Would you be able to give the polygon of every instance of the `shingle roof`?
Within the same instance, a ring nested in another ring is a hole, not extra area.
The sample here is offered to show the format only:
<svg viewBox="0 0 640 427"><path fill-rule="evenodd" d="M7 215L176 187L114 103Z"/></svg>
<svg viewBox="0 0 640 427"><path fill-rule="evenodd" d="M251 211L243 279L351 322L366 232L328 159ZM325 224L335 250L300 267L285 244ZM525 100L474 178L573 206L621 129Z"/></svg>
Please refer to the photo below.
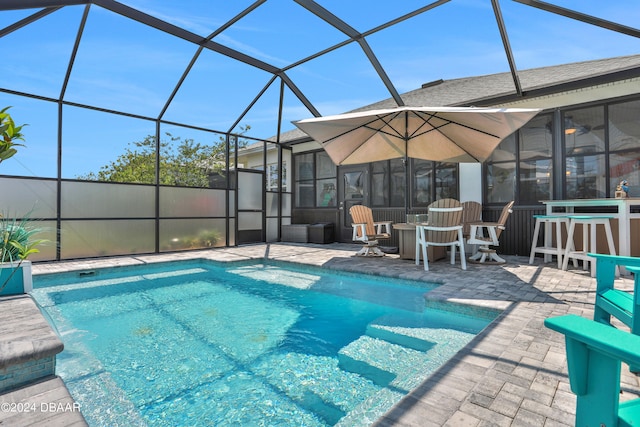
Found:
<svg viewBox="0 0 640 427"><path fill-rule="evenodd" d="M515 100L516 93L513 78L510 72L446 80L426 84L419 88L400 95L407 106L457 106L486 105L491 104L490 100L513 95ZM519 71L518 76L525 98L528 93L546 88L557 88L557 92L565 90L568 84L584 82L584 86L590 86L589 81L594 78L604 77L609 75L614 76L623 71L635 71L640 77L640 55L634 55L537 68ZM282 133L280 141L290 143L301 142L308 140L308 136L298 129ZM392 97L351 111L362 111L385 108L393 108L397 106Z"/></svg>

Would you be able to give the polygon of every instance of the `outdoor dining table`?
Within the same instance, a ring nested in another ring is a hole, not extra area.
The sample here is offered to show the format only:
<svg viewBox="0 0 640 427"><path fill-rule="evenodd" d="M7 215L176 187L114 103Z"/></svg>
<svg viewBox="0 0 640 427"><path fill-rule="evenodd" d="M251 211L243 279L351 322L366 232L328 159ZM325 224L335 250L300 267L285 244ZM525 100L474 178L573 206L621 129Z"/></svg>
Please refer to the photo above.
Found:
<svg viewBox="0 0 640 427"><path fill-rule="evenodd" d="M617 228L612 228L615 241L617 236L617 254L625 256L640 256L640 243L632 246L632 242L640 242L638 227L640 223L635 223L635 221L640 220L640 198L603 198L599 199L548 200L542 202L546 207L546 215L570 214L575 213L577 207L580 213L587 213L593 216L601 215L606 216L613 216L617 221ZM635 239L633 236L635 231Z"/></svg>

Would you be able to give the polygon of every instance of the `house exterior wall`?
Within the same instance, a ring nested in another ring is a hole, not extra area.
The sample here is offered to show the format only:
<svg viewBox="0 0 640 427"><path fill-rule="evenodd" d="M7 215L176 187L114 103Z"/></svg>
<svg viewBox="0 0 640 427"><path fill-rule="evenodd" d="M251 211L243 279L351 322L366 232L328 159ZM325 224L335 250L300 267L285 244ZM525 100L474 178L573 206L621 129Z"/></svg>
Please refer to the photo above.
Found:
<svg viewBox="0 0 640 427"><path fill-rule="evenodd" d="M535 108L544 109L541 113L551 115L557 128L562 111L566 111L584 106L599 106L620 100L640 98L640 77L612 83L605 84L501 104L495 105L500 107ZM507 224L507 229L502 233L500 249L504 254L521 255L529 255L534 224L531 216L545 212L542 204L534 204L530 202L525 204L516 204ZM486 194L485 166L478 164L461 164L459 168L459 187L460 201L471 200L483 203L483 219L489 221L496 220L504 204L498 203L487 203ZM565 191L562 173L564 168L564 157L562 141L562 131L554 130L554 146L552 163L556 175L550 194L553 199L561 198ZM309 209L298 209L294 207L292 215L293 221L302 220L310 223L335 214ZM391 208L383 209L373 207L375 220L391 220L395 222L405 222L404 210ZM317 150L318 144L313 142L294 147L294 153L302 153L312 150ZM397 239L392 242L397 245Z"/></svg>

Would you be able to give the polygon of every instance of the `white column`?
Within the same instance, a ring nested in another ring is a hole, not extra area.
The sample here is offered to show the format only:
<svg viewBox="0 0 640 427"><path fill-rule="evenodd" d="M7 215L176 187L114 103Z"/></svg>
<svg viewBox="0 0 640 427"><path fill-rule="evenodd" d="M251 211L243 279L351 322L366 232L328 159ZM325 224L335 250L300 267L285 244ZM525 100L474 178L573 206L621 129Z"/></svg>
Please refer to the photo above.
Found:
<svg viewBox="0 0 640 427"><path fill-rule="evenodd" d="M478 163L461 163L459 166L460 192L460 201L474 201L482 203L482 166Z"/></svg>

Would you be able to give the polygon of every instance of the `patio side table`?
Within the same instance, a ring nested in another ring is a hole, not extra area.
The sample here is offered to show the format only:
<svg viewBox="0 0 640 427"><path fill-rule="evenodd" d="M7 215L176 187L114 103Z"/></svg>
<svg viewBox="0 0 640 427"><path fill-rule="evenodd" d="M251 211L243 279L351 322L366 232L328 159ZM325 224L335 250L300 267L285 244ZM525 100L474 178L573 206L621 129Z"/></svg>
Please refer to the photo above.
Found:
<svg viewBox="0 0 640 427"><path fill-rule="evenodd" d="M308 231L308 243L326 244L335 242L334 233L334 223L316 223L309 225Z"/></svg>
<svg viewBox="0 0 640 427"><path fill-rule="evenodd" d="M398 233L399 243L399 251L400 259L415 260L415 247L416 243L415 236L416 225L409 223L394 223L392 226L394 230ZM427 252L428 260L430 263L447 257L446 247L439 247L429 246Z"/></svg>
<svg viewBox="0 0 640 427"><path fill-rule="evenodd" d="M282 225L281 234L281 241L285 242L308 243L309 224L290 224L288 225Z"/></svg>

